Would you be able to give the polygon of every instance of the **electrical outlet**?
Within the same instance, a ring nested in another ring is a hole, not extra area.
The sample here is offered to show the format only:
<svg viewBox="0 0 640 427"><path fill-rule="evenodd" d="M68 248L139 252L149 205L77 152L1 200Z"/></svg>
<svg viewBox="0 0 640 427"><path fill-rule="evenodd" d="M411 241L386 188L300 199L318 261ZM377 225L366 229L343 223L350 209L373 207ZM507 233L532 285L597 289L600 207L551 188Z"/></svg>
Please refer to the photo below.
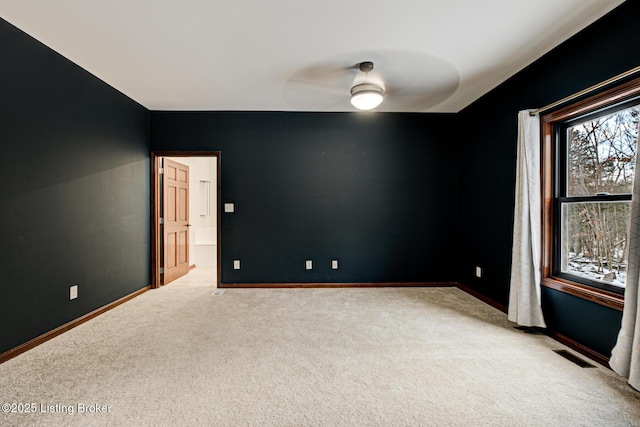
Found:
<svg viewBox="0 0 640 427"><path fill-rule="evenodd" d="M227 213L232 213L235 211L234 204L235 203L225 203L224 206L224 212Z"/></svg>
<svg viewBox="0 0 640 427"><path fill-rule="evenodd" d="M306 260L305 265L305 269L307 270L311 270L313 265L313 264L312 260Z"/></svg>
<svg viewBox="0 0 640 427"><path fill-rule="evenodd" d="M234 260L233 262L233 266L234 270L239 270L240 268L240 260Z"/></svg>
<svg viewBox="0 0 640 427"><path fill-rule="evenodd" d="M331 268L335 270L336 269L338 269L338 260L332 260L331 264Z"/></svg>
<svg viewBox="0 0 640 427"><path fill-rule="evenodd" d="M69 299L72 300L76 299L78 296L78 285L76 284L77 285L72 285L69 289Z"/></svg>
<svg viewBox="0 0 640 427"><path fill-rule="evenodd" d="M475 275L477 278L481 278L482 276L482 268L478 266L476 266L475 271Z"/></svg>

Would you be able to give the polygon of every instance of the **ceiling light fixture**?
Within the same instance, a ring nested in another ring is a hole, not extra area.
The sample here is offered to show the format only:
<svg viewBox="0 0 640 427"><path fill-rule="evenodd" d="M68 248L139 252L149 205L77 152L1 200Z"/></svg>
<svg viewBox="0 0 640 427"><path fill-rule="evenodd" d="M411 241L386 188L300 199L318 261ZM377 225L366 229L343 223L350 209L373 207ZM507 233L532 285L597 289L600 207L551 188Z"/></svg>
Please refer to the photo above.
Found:
<svg viewBox="0 0 640 427"><path fill-rule="evenodd" d="M362 83L356 85L351 88L351 104L359 110L370 110L375 108L380 105L383 100L384 89L379 85L371 83ZM359 64L359 70L365 73L365 82L368 72L373 71L373 62L367 61Z"/></svg>
<svg viewBox="0 0 640 427"><path fill-rule="evenodd" d="M365 83L354 86L351 90L351 104L358 109L363 110L370 110L376 108L383 100L383 89L375 84L369 84Z"/></svg>

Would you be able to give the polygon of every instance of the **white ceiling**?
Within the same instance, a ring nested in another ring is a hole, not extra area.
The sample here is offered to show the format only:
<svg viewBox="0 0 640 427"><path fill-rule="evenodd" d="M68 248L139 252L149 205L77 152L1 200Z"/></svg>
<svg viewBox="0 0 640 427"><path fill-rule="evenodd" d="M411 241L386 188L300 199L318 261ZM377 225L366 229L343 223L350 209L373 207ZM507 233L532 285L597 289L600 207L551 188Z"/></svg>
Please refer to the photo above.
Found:
<svg viewBox="0 0 640 427"><path fill-rule="evenodd" d="M352 111L348 92L359 72L347 68L362 61L371 60L376 64L374 71L385 83L387 94L380 111L457 112L551 49L623 2L618 0L228 0L0 0L0 16L151 110Z"/></svg>

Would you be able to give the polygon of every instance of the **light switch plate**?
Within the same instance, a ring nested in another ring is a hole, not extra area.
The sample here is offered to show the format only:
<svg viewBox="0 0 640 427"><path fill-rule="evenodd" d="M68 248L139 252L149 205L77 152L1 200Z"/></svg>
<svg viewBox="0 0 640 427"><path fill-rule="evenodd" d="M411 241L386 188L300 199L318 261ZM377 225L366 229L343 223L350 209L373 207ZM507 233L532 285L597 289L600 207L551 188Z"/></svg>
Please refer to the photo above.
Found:
<svg viewBox="0 0 640 427"><path fill-rule="evenodd" d="M225 213L233 213L234 211L234 204L232 203L225 203L224 205L224 209Z"/></svg>
<svg viewBox="0 0 640 427"><path fill-rule="evenodd" d="M475 270L475 274L477 278L481 278L482 276L482 268L478 266L477 266Z"/></svg>
<svg viewBox="0 0 640 427"><path fill-rule="evenodd" d="M70 290L69 295L69 299L72 300L76 299L78 296L78 284L74 285L69 288Z"/></svg>

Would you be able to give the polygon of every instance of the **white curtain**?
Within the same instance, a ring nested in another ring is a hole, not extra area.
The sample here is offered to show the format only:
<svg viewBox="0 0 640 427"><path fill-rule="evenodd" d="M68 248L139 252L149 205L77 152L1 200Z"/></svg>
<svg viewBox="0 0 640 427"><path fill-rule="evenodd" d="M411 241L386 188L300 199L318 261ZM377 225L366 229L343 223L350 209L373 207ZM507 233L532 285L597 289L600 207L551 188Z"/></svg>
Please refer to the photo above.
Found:
<svg viewBox="0 0 640 427"><path fill-rule="evenodd" d="M509 320L523 326L534 327L546 327L541 308L541 293L540 289L541 277L541 157L540 122L538 116L531 116L528 111L520 111L518 115L518 136L516 182L512 259L508 313Z"/></svg>
<svg viewBox="0 0 640 427"><path fill-rule="evenodd" d="M629 235L629 247L627 265L627 273L624 306L621 329L609 363L612 369L619 374L629 379L629 384L640 391L640 313L638 306L640 302L639 290L640 274L640 155L636 155L635 172L632 199Z"/></svg>

